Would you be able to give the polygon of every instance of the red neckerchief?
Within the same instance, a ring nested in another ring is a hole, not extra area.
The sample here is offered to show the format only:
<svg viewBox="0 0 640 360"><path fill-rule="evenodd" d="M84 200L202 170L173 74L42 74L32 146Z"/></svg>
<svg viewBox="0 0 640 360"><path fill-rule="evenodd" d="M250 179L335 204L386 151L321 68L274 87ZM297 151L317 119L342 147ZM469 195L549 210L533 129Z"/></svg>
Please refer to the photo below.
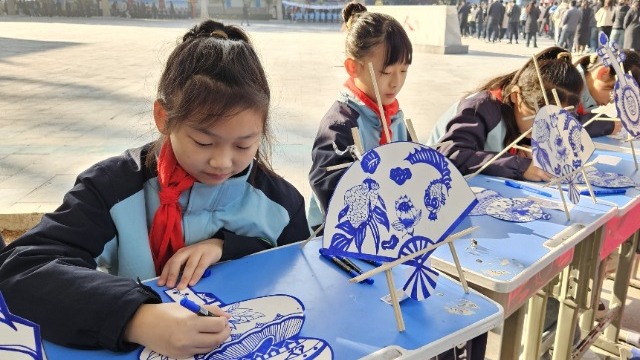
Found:
<svg viewBox="0 0 640 360"><path fill-rule="evenodd" d="M353 92L356 97L360 100L369 108L374 111L379 118L381 118L379 109L376 101L374 101L365 93L356 86L353 78L349 78L346 82L344 86ZM391 139L387 139L384 131L384 127L382 127L380 139L379 144L382 145L391 142L392 137L391 122L391 117L397 113L399 109L399 104L396 98L392 103L388 105L383 105L384 114L389 132L389 135Z"/></svg>
<svg viewBox="0 0 640 360"><path fill-rule="evenodd" d="M180 195L183 191L192 187L195 179L180 166L176 160L169 138L162 145L157 162L158 179L160 190L159 194L160 205L154 216L149 233L149 241L156 272L159 276L165 264L175 252L184 246L184 239L182 229L182 209L178 201Z"/></svg>
<svg viewBox="0 0 640 360"><path fill-rule="evenodd" d="M502 102L502 89L495 89L491 90L488 90L490 94L500 102ZM518 151L516 148L512 147L507 152L512 155L518 155Z"/></svg>

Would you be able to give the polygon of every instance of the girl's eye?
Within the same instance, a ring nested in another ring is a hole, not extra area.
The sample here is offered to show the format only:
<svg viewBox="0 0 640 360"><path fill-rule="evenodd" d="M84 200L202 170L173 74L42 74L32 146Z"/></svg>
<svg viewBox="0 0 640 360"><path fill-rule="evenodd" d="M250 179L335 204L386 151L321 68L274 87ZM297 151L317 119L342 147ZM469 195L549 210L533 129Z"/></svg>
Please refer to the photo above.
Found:
<svg viewBox="0 0 640 360"><path fill-rule="evenodd" d="M247 150L251 148L251 146L245 146L247 147L241 146L237 146L238 149L243 150Z"/></svg>
<svg viewBox="0 0 640 360"><path fill-rule="evenodd" d="M194 139L192 140L199 146L204 147L209 146L212 144L210 143L203 143L199 142Z"/></svg>

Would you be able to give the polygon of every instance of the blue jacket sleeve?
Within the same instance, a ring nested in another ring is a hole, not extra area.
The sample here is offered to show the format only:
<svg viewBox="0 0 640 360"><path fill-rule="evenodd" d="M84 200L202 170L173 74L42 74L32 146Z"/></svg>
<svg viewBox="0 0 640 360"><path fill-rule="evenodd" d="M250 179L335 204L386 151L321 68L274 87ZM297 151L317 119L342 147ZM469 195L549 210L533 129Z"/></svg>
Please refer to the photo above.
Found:
<svg viewBox="0 0 640 360"><path fill-rule="evenodd" d="M62 205L53 213L45 215L38 225L5 248L0 254L0 288L11 312L39 324L44 339L66 346L88 348L104 348L115 351L132 350L137 345L124 342L123 336L126 325L141 304L161 302L159 296L150 289L130 279L115 276L96 270L95 258L101 253L106 242L114 238L116 232L109 213L110 206L117 197L112 191L115 187L108 173L97 164L79 176L73 189L66 194Z"/></svg>
<svg viewBox="0 0 640 360"><path fill-rule="evenodd" d="M333 144L335 144L339 150L344 150L349 146L354 144L351 128L357 127L357 119L359 115L356 111L350 108L345 104L336 102L322 120L312 149L312 166L309 175L310 184L314 194L318 200L321 210L325 213L334 190L343 174L345 169L329 171L325 169L330 166L343 164L355 161L349 152L339 156L334 149Z"/></svg>

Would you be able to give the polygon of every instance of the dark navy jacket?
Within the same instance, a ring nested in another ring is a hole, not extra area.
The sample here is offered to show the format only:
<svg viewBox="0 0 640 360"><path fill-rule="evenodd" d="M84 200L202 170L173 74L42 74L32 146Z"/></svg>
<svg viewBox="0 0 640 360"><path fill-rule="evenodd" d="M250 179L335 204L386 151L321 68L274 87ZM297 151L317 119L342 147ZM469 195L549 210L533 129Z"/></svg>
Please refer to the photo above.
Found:
<svg viewBox="0 0 640 360"><path fill-rule="evenodd" d="M504 149L506 137L515 139L518 135L508 124L515 124L512 107L497 100L487 91L481 91L457 102L444 114L440 117L431 133L426 145L433 145L439 142L452 141L447 145L441 146L438 150L450 159L462 174L473 173L492 158L496 153ZM495 161L482 172L487 175L506 177L516 179L523 179L523 175L531 163L531 159L508 153Z"/></svg>
<svg viewBox="0 0 640 360"><path fill-rule="evenodd" d="M365 152L379 146L382 130L380 119L376 113L354 95L346 86L340 92L337 99L322 119L312 148L312 165L309 175L310 184L313 191L309 212L309 223L313 226L321 224L324 220L323 214L327 209L329 202L338 183L346 169L327 171L326 167L348 163L355 161L349 152L339 156L334 149L333 144L335 144L338 150L344 150L355 143L350 129L357 127L360 139ZM390 127L392 141L407 141L409 137L404 121L403 110L399 110L392 118Z"/></svg>
<svg viewBox="0 0 640 360"><path fill-rule="evenodd" d="M157 173L144 165L150 150L150 144L96 164L78 176L75 186L65 195L63 203L55 212L45 215L39 224L0 252L0 288L12 313L38 323L45 339L67 346L108 349L117 351L130 350L135 345L125 343L122 338L126 324L141 304L161 302L158 295L133 280L156 277L148 241L148 233L153 216L159 204ZM262 250L304 239L309 236L303 197L291 184L254 163L245 172L218 185L210 186L198 183L181 195L180 200L183 210L183 228L186 246L212 237L220 237L224 240L222 260L233 259ZM97 266L105 267L108 272L96 270Z"/></svg>

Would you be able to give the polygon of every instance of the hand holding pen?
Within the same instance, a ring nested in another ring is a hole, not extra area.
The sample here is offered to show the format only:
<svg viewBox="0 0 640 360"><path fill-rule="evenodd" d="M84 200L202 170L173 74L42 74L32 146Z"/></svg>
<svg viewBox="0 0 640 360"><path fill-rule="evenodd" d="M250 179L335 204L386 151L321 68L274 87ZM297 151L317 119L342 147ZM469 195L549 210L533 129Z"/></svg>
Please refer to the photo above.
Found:
<svg viewBox="0 0 640 360"><path fill-rule="evenodd" d="M331 255L326 252L326 249L320 247L319 251L321 256L329 261L348 274L352 277L355 277L360 275L364 272L350 260L344 257ZM368 278L362 281L363 282L369 284L373 284L374 280L372 278Z"/></svg>
<svg viewBox="0 0 640 360"><path fill-rule="evenodd" d="M197 354L207 353L213 350L230 337L229 315L216 307L212 306L204 310L217 315L217 317L199 316L190 311L185 311L185 307L176 302L149 304L143 304L137 309L125 328L124 339L128 342L139 344L171 358L183 359L192 357Z"/></svg>

